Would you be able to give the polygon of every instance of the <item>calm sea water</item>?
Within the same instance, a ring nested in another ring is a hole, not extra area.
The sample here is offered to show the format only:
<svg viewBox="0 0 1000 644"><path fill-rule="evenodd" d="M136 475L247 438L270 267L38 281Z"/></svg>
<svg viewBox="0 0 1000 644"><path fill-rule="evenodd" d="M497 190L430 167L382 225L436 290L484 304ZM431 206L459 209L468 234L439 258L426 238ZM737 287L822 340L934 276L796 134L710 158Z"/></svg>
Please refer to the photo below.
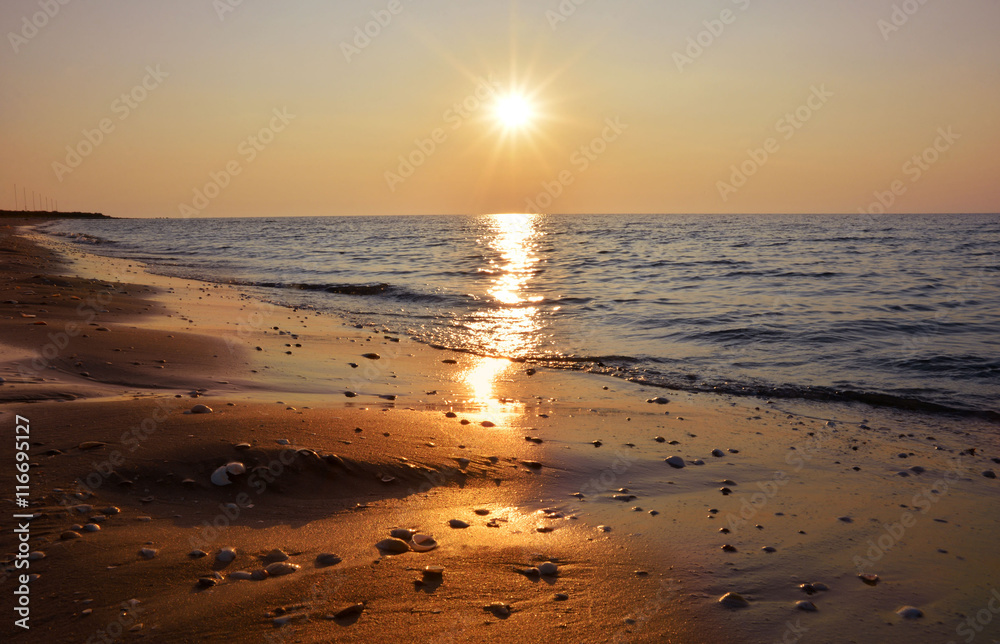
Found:
<svg viewBox="0 0 1000 644"><path fill-rule="evenodd" d="M668 387L776 397L863 401L874 404L986 415L999 419L1000 365L1000 216L585 216L499 215L479 216L361 217L61 221L48 228L96 252L150 262L161 273L246 285L266 299L338 313L355 323L370 323L432 343L488 355L543 361L553 365L597 371Z"/></svg>

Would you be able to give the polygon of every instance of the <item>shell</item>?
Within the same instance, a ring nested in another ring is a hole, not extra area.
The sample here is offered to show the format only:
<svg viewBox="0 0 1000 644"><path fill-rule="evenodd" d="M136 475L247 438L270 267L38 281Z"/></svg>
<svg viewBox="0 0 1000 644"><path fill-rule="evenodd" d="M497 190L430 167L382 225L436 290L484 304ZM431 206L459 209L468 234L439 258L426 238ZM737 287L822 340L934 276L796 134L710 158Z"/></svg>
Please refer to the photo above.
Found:
<svg viewBox="0 0 1000 644"><path fill-rule="evenodd" d="M749 602L739 594L734 592L729 592L719 598L718 602L724 606L730 608L744 608L749 606Z"/></svg>
<svg viewBox="0 0 1000 644"><path fill-rule="evenodd" d="M537 566L538 570L541 575L553 575L557 574L558 570L558 566L554 563L550 562L546 562Z"/></svg>
<svg viewBox="0 0 1000 644"><path fill-rule="evenodd" d="M229 479L229 475L239 475L246 472L246 467L241 462L231 462L216 469L211 476L212 483L219 486L223 486L231 484L233 482Z"/></svg>
<svg viewBox="0 0 1000 644"><path fill-rule="evenodd" d="M139 555L146 559L151 559L156 557L158 553L158 550L150 548L143 548L139 551Z"/></svg>
<svg viewBox="0 0 1000 644"><path fill-rule="evenodd" d="M490 612L497 617L504 618L509 617L511 613L511 607L500 602L497 602L484 606L484 610Z"/></svg>
<svg viewBox="0 0 1000 644"><path fill-rule="evenodd" d="M410 546L404 541L397 538L389 538L381 541L376 544L377 549L390 553L395 553L397 554L410 551Z"/></svg>
<svg viewBox="0 0 1000 644"><path fill-rule="evenodd" d="M328 618L332 617L334 619L345 619L356 616L361 615L365 608L365 603L355 603L340 609L328 617Z"/></svg>
<svg viewBox="0 0 1000 644"><path fill-rule="evenodd" d="M269 564L263 569L271 576L280 576L294 573L300 569L300 565L282 561Z"/></svg>
<svg viewBox="0 0 1000 644"><path fill-rule="evenodd" d="M406 541L410 540L416 532L415 530L407 529L398 528L391 530L390 535L391 537L399 539Z"/></svg>
<svg viewBox="0 0 1000 644"><path fill-rule="evenodd" d="M342 561L341 557L333 553L322 553L318 555L316 560L319 565L327 566L334 565Z"/></svg>
<svg viewBox="0 0 1000 644"><path fill-rule="evenodd" d="M810 601L804 600L800 600L795 603L797 609L809 612L815 612L819 610L814 603Z"/></svg>
<svg viewBox="0 0 1000 644"><path fill-rule="evenodd" d="M436 565L429 565L424 567L423 572L424 576L438 577L442 576L445 570L444 566Z"/></svg>
<svg viewBox="0 0 1000 644"><path fill-rule="evenodd" d="M896 611L896 614L906 619L917 619L924 616L923 612L918 608L911 606L903 606Z"/></svg>
<svg viewBox="0 0 1000 644"><path fill-rule="evenodd" d="M245 571L238 571L229 574L228 578L236 580L252 580L252 573Z"/></svg>
<svg viewBox="0 0 1000 644"><path fill-rule="evenodd" d="M432 550L438 546L432 535L426 534L414 534L409 548L416 552L426 552Z"/></svg>
<svg viewBox="0 0 1000 644"><path fill-rule="evenodd" d="M216 558L218 562L228 563L232 561L236 558L236 550L231 547L223 547L217 554Z"/></svg>
<svg viewBox="0 0 1000 644"><path fill-rule="evenodd" d="M275 562L286 561L289 559L289 555L280 549L274 549L264 556L263 559L267 561Z"/></svg>
<svg viewBox="0 0 1000 644"><path fill-rule="evenodd" d="M674 455L666 459L665 458L665 462L673 468L680 469L685 467L685 463L683 459L679 456Z"/></svg>
<svg viewBox="0 0 1000 644"><path fill-rule="evenodd" d="M462 529L467 528L471 525L466 522L458 519L453 519L449 521L450 527L458 529Z"/></svg>
<svg viewBox="0 0 1000 644"><path fill-rule="evenodd" d="M198 404L191 408L190 413L193 414L206 414L213 413L213 409L203 404Z"/></svg>
<svg viewBox="0 0 1000 644"><path fill-rule="evenodd" d="M231 484L228 474L226 466L220 466L211 474L211 481L214 485L223 486Z"/></svg>

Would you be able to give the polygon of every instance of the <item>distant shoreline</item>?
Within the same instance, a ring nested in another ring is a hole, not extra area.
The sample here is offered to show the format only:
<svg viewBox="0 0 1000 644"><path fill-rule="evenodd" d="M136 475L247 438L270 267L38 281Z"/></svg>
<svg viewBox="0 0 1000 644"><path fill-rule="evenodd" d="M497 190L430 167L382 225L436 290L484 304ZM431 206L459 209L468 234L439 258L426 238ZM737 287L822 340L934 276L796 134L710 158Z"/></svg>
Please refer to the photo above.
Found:
<svg viewBox="0 0 1000 644"><path fill-rule="evenodd" d="M0 218L6 218L45 219L49 218L54 219L112 219L114 218L100 213L76 212L42 211L20 211L0 210Z"/></svg>

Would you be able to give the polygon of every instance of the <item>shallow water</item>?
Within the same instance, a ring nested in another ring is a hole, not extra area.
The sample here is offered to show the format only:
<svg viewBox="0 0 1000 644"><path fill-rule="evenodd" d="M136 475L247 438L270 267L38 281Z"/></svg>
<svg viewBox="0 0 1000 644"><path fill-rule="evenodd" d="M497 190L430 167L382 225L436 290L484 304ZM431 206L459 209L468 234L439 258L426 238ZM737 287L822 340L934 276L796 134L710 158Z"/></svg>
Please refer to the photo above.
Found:
<svg viewBox="0 0 1000 644"><path fill-rule="evenodd" d="M1000 215L880 216L591 216L493 215L489 216L360 217L58 221L48 228L95 252L150 262L155 270L173 275L246 285L268 300L334 312L358 323L371 323L433 343L486 355L546 361L553 365L592 370L673 388L780 397L862 401L874 404L1000 417L996 401L1000 383Z"/></svg>

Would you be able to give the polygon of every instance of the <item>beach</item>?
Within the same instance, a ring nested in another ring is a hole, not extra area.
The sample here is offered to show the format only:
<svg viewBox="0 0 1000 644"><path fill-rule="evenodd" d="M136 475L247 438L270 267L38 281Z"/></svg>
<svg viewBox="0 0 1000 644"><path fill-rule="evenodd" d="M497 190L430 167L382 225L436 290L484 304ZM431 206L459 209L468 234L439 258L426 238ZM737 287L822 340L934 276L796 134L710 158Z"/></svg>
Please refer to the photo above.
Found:
<svg viewBox="0 0 1000 644"><path fill-rule="evenodd" d="M0 480L8 506L3 537L6 603L28 596L30 630L5 622L3 636L11 641L385 641L407 637L433 642L854 642L995 641L1000 635L996 541L1000 520L1000 444L995 421L852 404L741 397L667 389L590 373L436 348L377 326L361 327L321 311L267 304L237 286L153 274L140 261L91 255L62 242L7 225L0 229L0 378L0 419L6 436ZM15 450L29 453L27 495L15 495ZM437 546L424 552L411 533L388 543L392 529L431 535ZM21 534L41 557L18 559ZM28 449L16 448L16 427L24 425ZM236 552L231 562L218 559L228 547Z"/></svg>

